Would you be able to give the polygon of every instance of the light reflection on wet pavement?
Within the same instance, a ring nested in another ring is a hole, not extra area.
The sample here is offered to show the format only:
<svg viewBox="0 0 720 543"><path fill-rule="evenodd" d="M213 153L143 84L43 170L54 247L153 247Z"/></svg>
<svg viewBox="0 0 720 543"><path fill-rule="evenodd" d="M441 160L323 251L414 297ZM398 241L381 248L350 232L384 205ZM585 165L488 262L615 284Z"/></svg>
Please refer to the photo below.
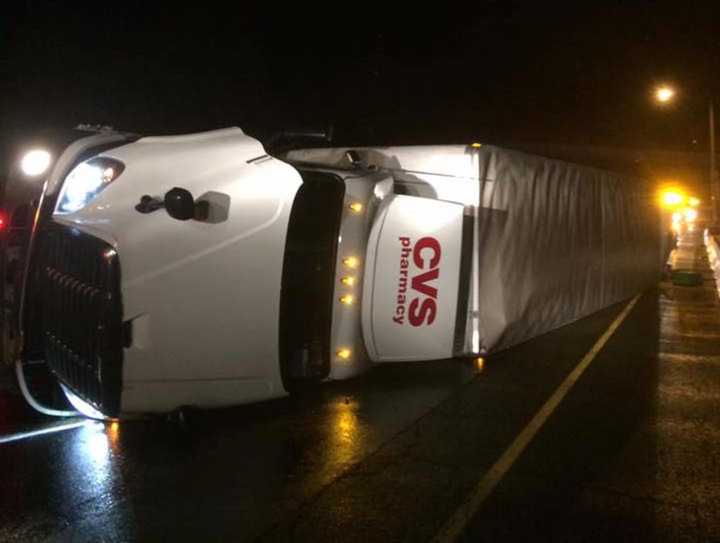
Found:
<svg viewBox="0 0 720 543"><path fill-rule="evenodd" d="M246 407L194 413L187 425L172 424L160 419L106 424L95 422L0 444L0 541L256 541L360 541L429 540L509 443L622 309L622 304L487 359L483 363L451 361L384 366L352 381L327 384L293 398ZM666 283L643 298L469 528L468 541L528 538L580 540L634 539L698 541L720 535L718 514L713 508L720 498L720 472L715 455L720 433L720 350L718 346L720 310L711 285L679 288ZM29 412L4 380L0 380L0 436L72 424L77 421L48 421Z"/></svg>

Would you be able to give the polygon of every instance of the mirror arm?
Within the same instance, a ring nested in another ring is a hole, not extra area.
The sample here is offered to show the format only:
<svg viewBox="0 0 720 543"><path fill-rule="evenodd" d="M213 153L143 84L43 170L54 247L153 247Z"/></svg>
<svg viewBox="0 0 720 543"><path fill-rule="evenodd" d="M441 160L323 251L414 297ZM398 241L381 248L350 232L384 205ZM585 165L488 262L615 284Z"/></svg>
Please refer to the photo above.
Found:
<svg viewBox="0 0 720 543"><path fill-rule="evenodd" d="M149 195L143 195L140 200L140 202L134 208L139 212L145 214L151 213L161 208L166 207L163 201L159 199L153 197Z"/></svg>

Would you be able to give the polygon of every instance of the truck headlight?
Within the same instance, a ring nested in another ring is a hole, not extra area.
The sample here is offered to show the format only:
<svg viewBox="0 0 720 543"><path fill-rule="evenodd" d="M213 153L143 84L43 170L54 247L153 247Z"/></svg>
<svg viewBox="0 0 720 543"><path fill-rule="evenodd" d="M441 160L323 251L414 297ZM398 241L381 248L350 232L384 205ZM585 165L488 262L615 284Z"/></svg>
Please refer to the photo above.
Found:
<svg viewBox="0 0 720 543"><path fill-rule="evenodd" d="M65 178L55 211L58 215L76 212L84 207L102 191L105 187L119 176L124 169L124 165L117 160L105 157L96 157L77 165Z"/></svg>

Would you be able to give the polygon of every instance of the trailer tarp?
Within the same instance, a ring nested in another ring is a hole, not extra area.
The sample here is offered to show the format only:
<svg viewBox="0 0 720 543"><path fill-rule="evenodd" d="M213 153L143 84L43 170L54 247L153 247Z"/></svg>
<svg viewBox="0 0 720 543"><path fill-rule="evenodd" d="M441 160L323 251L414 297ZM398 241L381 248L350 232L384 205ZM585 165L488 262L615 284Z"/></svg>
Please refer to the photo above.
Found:
<svg viewBox="0 0 720 543"><path fill-rule="evenodd" d="M477 318L480 344L486 348L504 348L551 330L630 297L655 284L662 268L659 219L651 189L644 181L626 179L604 171L484 145L477 154L481 205L477 208L478 312L469 319Z"/></svg>

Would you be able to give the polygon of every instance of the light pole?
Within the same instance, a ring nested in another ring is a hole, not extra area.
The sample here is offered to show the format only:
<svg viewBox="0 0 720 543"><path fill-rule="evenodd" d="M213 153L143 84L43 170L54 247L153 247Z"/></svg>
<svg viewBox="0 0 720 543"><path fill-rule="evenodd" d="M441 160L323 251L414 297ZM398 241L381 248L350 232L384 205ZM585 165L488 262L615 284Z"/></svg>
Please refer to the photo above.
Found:
<svg viewBox="0 0 720 543"><path fill-rule="evenodd" d="M710 99L709 104L708 117L709 115L709 130L710 152L710 175L711 197L711 201L713 217L713 222L715 225L718 221L718 189L716 179L716 174L715 161L716 157L715 152L715 140L714 117L714 105L712 99Z"/></svg>
<svg viewBox="0 0 720 543"><path fill-rule="evenodd" d="M711 98L708 103L709 137L709 177L710 193L713 223L717 223L720 215L718 208L720 192L718 189L715 162L716 160L715 149L714 104ZM672 86L666 85L661 85L656 87L653 94L656 102L660 105L667 105L675 100L676 92Z"/></svg>

